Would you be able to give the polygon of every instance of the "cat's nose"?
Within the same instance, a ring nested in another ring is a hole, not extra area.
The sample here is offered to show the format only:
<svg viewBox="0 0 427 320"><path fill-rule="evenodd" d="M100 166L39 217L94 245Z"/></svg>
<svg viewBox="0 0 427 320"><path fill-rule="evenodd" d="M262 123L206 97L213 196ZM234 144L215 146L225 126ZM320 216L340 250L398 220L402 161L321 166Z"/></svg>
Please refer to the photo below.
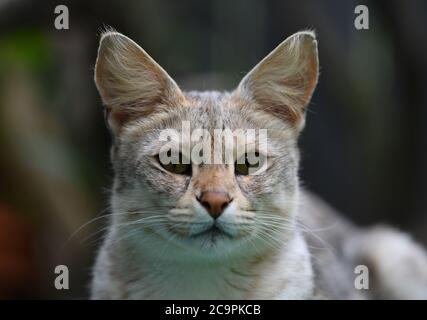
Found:
<svg viewBox="0 0 427 320"><path fill-rule="evenodd" d="M208 212L212 217L212 218L217 219L223 212L232 200L227 192L219 192L209 191L207 192L202 192L201 196L197 199L201 204Z"/></svg>

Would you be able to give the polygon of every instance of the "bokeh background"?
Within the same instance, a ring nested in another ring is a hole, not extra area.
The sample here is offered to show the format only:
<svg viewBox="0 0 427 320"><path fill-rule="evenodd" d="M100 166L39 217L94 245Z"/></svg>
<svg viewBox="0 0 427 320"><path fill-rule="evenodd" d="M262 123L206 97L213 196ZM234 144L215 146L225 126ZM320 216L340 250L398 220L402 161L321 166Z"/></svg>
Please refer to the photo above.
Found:
<svg viewBox="0 0 427 320"><path fill-rule="evenodd" d="M319 1L198 0L170 1L94 1L0 0L0 298L86 298L94 254L102 235L102 218L80 230L68 241L71 235L88 221L108 212L108 196L112 173L109 160L110 135L104 125L101 101L92 80L100 29L105 25L112 26L141 44L185 89L232 89L246 72L286 37L301 29L314 28L318 34L321 70L320 82L309 109L306 129L301 137L302 157L301 175L304 185L317 193L358 224L363 225L384 222L409 232L419 241L427 244L427 1ZM359 4L366 4L370 11L370 29L359 31L354 28L354 7ZM70 272L70 289L59 291L54 288L54 267L60 264L68 265ZM70 15L70 30L54 29L54 7L60 4L68 5Z"/></svg>

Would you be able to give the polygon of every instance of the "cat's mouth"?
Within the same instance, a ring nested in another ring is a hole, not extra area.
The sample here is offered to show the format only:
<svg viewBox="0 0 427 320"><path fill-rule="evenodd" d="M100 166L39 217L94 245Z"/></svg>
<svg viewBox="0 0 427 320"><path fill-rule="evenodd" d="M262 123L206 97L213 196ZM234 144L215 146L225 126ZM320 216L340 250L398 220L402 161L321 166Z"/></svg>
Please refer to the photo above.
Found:
<svg viewBox="0 0 427 320"><path fill-rule="evenodd" d="M195 234L191 235L191 238L195 238L206 237L210 238L212 242L215 242L218 238L223 236L228 238L232 238L232 236L225 231L220 228L215 224L213 226L207 229Z"/></svg>

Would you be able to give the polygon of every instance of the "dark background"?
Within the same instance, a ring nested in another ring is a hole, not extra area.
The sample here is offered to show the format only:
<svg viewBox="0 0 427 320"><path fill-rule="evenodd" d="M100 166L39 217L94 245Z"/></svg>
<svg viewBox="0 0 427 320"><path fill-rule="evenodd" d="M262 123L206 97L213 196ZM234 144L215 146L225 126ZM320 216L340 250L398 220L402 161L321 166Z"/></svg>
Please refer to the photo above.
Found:
<svg viewBox="0 0 427 320"><path fill-rule="evenodd" d="M104 126L101 103L92 79L100 30L105 25L111 26L132 38L150 53L177 81L183 89L232 89L246 72L285 38L297 31L308 28L315 29L318 35L321 72L320 81L308 113L307 126L301 138L303 185L317 193L358 224L387 223L412 233L417 240L427 244L427 203L425 199L427 176L427 1L374 1L263 1L251 0L229 1L46 1L2 0L0 7L0 298L85 298L95 251L102 234L102 217L70 237L84 223L108 211L108 189L112 175L109 160L110 135ZM70 272L70 291L59 291L54 288L54 267L60 264L68 265ZM354 26L354 8L359 4L367 4L370 14L370 29L358 31ZM54 29L54 7L59 4L68 5L70 15L70 30Z"/></svg>

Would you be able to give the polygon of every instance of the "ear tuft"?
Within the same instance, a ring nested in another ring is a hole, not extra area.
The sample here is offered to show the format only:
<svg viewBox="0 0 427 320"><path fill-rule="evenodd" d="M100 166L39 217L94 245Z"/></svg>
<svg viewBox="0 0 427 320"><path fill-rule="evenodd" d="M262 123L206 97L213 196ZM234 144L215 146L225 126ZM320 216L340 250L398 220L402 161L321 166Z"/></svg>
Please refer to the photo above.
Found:
<svg viewBox="0 0 427 320"><path fill-rule="evenodd" d="M241 82L237 90L238 94L248 97L256 102L259 108L279 118L292 124L301 129L304 121L305 108L310 100L318 79L318 62L317 41L314 31L303 31L295 34L288 38L277 47L246 75Z"/></svg>

